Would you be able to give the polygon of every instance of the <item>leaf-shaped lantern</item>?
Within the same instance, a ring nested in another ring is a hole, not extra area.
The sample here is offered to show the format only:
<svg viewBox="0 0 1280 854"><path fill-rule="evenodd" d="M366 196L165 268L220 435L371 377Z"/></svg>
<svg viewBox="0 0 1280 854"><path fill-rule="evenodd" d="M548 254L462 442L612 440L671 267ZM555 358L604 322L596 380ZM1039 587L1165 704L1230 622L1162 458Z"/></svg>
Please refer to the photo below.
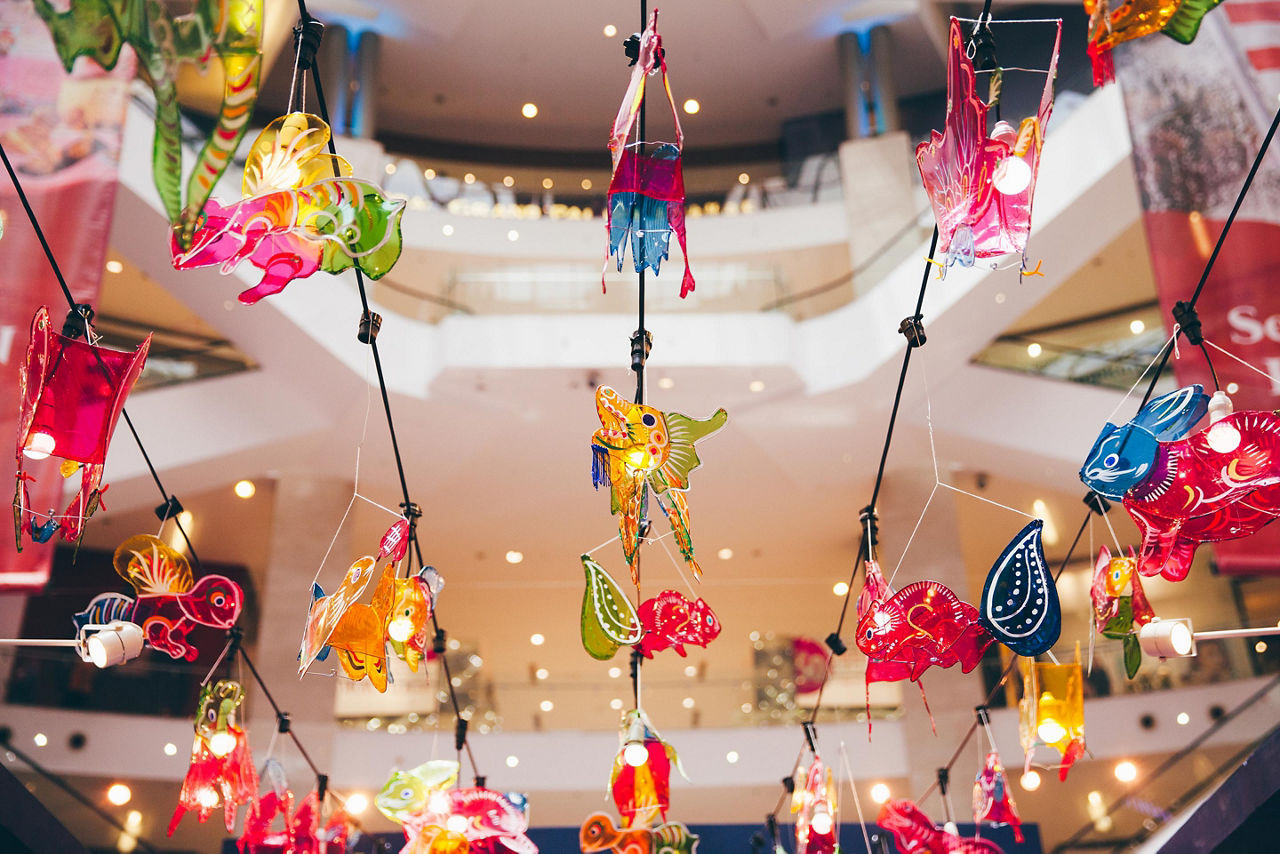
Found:
<svg viewBox="0 0 1280 854"><path fill-rule="evenodd" d="M1035 519L1022 529L1004 550L989 572L983 590L980 612L982 623L993 636L1021 656L1035 656L1050 650L1058 640L1061 630L1061 612L1056 587L1044 557L1042 544L1043 520Z"/></svg>
<svg viewBox="0 0 1280 854"><path fill-rule="evenodd" d="M583 646L592 657L601 660L610 660L621 646L635 644L641 639L642 631L636 610L626 595L608 573L588 555L584 554L581 558L586 578L581 617L581 634Z"/></svg>

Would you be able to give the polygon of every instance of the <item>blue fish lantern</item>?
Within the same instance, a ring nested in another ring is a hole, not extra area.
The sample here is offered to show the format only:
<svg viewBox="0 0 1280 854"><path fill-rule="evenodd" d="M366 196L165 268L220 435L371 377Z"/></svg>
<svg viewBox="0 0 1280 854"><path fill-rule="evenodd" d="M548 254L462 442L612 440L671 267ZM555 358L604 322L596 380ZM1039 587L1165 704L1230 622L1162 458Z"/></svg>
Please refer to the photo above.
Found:
<svg viewBox="0 0 1280 854"><path fill-rule="evenodd" d="M1146 481L1164 477L1168 473L1153 470L1158 459L1160 443L1182 438L1207 413L1209 397L1197 383L1163 395L1147 403L1132 420L1119 427L1109 422L1104 425L1080 472L1080 480L1094 492L1107 498L1120 499L1132 488Z"/></svg>
<svg viewBox="0 0 1280 854"><path fill-rule="evenodd" d="M1018 655L1032 657L1048 651L1058 640L1061 630L1061 611L1055 583L1050 575L1043 553L1042 540L1043 520L1035 519L1022 529L1004 550L988 574L981 599L980 618L983 625L992 635Z"/></svg>

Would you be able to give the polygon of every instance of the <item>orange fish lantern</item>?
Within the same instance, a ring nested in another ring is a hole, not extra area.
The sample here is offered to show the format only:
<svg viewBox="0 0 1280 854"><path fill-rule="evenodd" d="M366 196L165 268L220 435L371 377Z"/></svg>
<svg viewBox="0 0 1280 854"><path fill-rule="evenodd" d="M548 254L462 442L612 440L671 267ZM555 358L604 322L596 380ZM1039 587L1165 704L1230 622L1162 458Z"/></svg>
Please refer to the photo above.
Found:
<svg viewBox="0 0 1280 854"><path fill-rule="evenodd" d="M16 451L16 486L13 504L17 550L22 551L24 534L43 544L59 531L66 542L78 542L83 535L85 521L97 510L104 487L100 482L110 441L128 395L142 371L149 350L150 334L133 353L113 350L55 332L47 308L42 306L33 317L29 346L19 377L19 412ZM80 471L80 489L61 515L51 509L45 514L31 507L28 484L37 479L26 471L28 463L51 457L62 460L61 472L64 478ZM83 328L89 327L76 315Z"/></svg>
<svg viewBox="0 0 1280 854"><path fill-rule="evenodd" d="M1091 59L1095 86L1114 81L1114 63L1110 52L1114 46L1122 42L1160 32L1183 44L1189 44L1196 38L1202 18L1222 0L1124 0L1113 7L1111 0L1084 0L1084 10L1090 17L1088 28L1088 53Z"/></svg>
<svg viewBox="0 0 1280 854"><path fill-rule="evenodd" d="M1085 750L1084 725L1083 673L1077 649L1075 662L1059 664L1021 659L1023 674L1023 696L1020 702L1020 740L1026 756L1025 767L1029 770L1036 746L1049 746L1061 753L1060 779L1065 780L1071 766Z"/></svg>
<svg viewBox="0 0 1280 854"><path fill-rule="evenodd" d="M202 824L217 806L223 806L225 825L229 833L234 828L237 806L252 801L258 788L258 778L251 755L247 735L238 723L237 716L244 694L240 683L223 679L215 684L206 684L202 690L199 707L195 721L195 735L190 766L181 788L178 804L168 828L168 835L172 835L184 814L191 809L195 811Z"/></svg>

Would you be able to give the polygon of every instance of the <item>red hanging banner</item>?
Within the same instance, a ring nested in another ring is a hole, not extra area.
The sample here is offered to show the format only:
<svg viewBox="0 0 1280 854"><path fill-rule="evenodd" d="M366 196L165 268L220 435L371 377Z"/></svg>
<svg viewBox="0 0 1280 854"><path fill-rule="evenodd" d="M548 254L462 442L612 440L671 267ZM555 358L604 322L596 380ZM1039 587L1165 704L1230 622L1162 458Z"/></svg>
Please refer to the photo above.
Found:
<svg viewBox="0 0 1280 854"><path fill-rule="evenodd" d="M131 57L124 57L110 74L82 59L68 76L55 52L46 26L27 1L0 0L0 142L19 179L76 301L92 303L97 298L108 242L129 83L135 66ZM18 427L18 374L25 357L32 318L41 305L49 305L58 326L67 303L7 172L0 171L0 374L0 442L14 442ZM54 544L26 544L19 555L9 534L0 545L0 590L37 589L47 583ZM31 504L43 510L65 506L60 479L53 477L30 489ZM6 486L12 496L16 482Z"/></svg>

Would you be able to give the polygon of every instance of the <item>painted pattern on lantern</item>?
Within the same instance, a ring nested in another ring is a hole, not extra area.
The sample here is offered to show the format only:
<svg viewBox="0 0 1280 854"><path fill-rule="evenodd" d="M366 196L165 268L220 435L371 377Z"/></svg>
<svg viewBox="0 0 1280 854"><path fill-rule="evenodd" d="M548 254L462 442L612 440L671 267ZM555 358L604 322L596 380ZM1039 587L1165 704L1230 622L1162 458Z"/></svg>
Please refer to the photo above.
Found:
<svg viewBox="0 0 1280 854"><path fill-rule="evenodd" d="M935 826L933 822L914 802L907 800L889 800L881 808L876 823L893 836L897 850L903 854L1004 854L994 842L978 838L963 838Z"/></svg>
<svg viewBox="0 0 1280 854"><path fill-rule="evenodd" d="M1006 824L1011 826L1016 842L1023 843L1024 837L1021 828L1021 820L1012 797L1012 791L998 752L992 750L986 755L983 766L976 778L973 791L973 811L975 823L987 822L998 825Z"/></svg>
<svg viewBox="0 0 1280 854"><path fill-rule="evenodd" d="M678 591L667 590L641 604L638 614L643 633L638 645L639 650L648 658L652 658L655 652L671 648L681 657L687 656L684 645L689 644L705 647L720 634L721 626L715 614L702 598L691 601Z"/></svg>
<svg viewBox="0 0 1280 854"><path fill-rule="evenodd" d="M987 577L982 595L980 616L984 627L998 640L1020 656L1035 656L1050 650L1058 640L1061 630L1061 612L1056 586L1044 558L1042 539L1043 521L1036 518L1019 532L996 561Z"/></svg>
<svg viewBox="0 0 1280 854"><path fill-rule="evenodd" d="M1090 593L1095 631L1110 639L1122 641L1126 674L1131 680L1136 675L1141 663L1141 650L1138 638L1139 629L1156 617L1145 595L1137 568L1137 560L1131 548L1129 556L1112 557L1106 546L1101 546L1096 563Z"/></svg>

